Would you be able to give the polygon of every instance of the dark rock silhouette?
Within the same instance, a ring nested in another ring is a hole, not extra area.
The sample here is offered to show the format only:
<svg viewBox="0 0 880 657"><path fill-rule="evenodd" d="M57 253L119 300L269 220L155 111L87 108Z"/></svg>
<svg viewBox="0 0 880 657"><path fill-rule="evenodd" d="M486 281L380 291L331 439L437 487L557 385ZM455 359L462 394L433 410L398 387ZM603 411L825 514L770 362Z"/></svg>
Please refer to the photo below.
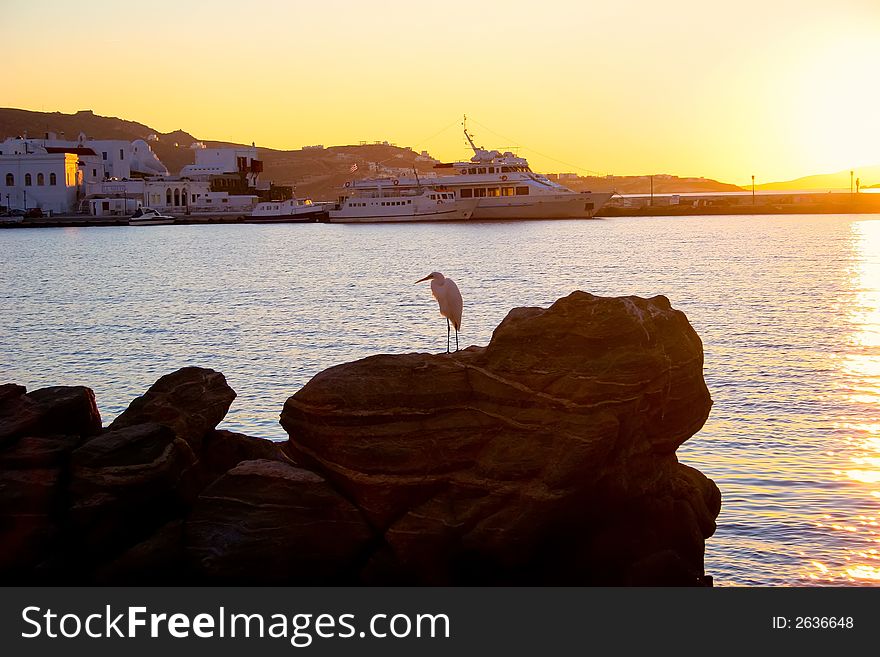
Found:
<svg viewBox="0 0 880 657"><path fill-rule="evenodd" d="M577 291L547 309L523 308L512 311L495 332L489 346L446 355L375 356L325 370L287 401L281 421L291 438L286 448L295 459L323 474L363 509L389 549L374 577L433 584L488 583L634 583L646 580L644 560L665 552L675 555L679 581L697 583L703 573L703 540L714 532L721 497L716 487L700 473L677 462L674 450L704 424L712 404L702 374L702 344L682 313L672 309L666 297L606 299Z"/></svg>
<svg viewBox="0 0 880 657"><path fill-rule="evenodd" d="M92 390L84 387L49 387L26 393L25 388L14 384L6 384L0 387L0 447L10 444L23 437L28 436L59 434L82 437L94 435L101 430L101 420Z"/></svg>
<svg viewBox="0 0 880 657"><path fill-rule="evenodd" d="M7 583L200 584L419 584L706 585L703 569L704 541L714 532L721 496L711 479L677 461L675 450L704 424L712 404L702 376L702 344L682 313L672 309L665 298L603 298L576 291L547 308L515 308L496 330L489 345L452 354L381 355L327 369L285 402L281 420L291 439L283 445L216 428L236 395L219 372L191 366L162 377L104 431L88 388L50 388L30 393L13 384L0 386L0 580Z"/></svg>

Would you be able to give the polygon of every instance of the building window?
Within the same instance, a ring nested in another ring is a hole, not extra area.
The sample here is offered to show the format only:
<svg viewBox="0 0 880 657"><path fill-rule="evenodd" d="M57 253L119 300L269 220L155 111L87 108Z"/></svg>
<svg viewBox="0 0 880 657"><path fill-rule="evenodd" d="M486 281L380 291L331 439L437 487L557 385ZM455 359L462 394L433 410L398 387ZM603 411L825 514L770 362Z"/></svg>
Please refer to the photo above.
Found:
<svg viewBox="0 0 880 657"><path fill-rule="evenodd" d="M25 186L31 186L32 184L32 178L30 173L26 173L28 174L25 174Z"/></svg>
<svg viewBox="0 0 880 657"><path fill-rule="evenodd" d="M172 202L172 193L170 188L166 188L166 206L171 206Z"/></svg>
<svg viewBox="0 0 880 657"><path fill-rule="evenodd" d="M525 186L518 186L520 187L516 187L516 195L528 195L529 193L529 187Z"/></svg>
<svg viewBox="0 0 880 657"><path fill-rule="evenodd" d="M102 158L105 162L108 158L108 153L106 152L102 152Z"/></svg>
<svg viewBox="0 0 880 657"><path fill-rule="evenodd" d="M12 173L8 173L5 178L5 182L7 187L9 187L14 186L15 182L14 180L14 176Z"/></svg>
<svg viewBox="0 0 880 657"><path fill-rule="evenodd" d="M179 206L180 204L180 193L179 189L175 188L174 191L174 206Z"/></svg>
<svg viewBox="0 0 880 657"><path fill-rule="evenodd" d="M38 173L37 176L37 185L40 186L44 186L45 184L45 178L43 173Z"/></svg>
<svg viewBox="0 0 880 657"><path fill-rule="evenodd" d="M103 201L102 204L102 211L107 212L109 212L110 208L110 202L108 201Z"/></svg>
<svg viewBox="0 0 880 657"><path fill-rule="evenodd" d="M495 197L500 196L500 192L499 188L489 188L487 191L487 196L491 197Z"/></svg>
<svg viewBox="0 0 880 657"><path fill-rule="evenodd" d="M474 191L474 197L485 197L486 195L486 189L484 188L475 188Z"/></svg>
<svg viewBox="0 0 880 657"><path fill-rule="evenodd" d="M119 152L119 156L120 160L124 160L124 149L120 149Z"/></svg>
<svg viewBox="0 0 880 657"><path fill-rule="evenodd" d="M95 178L97 177L97 170L93 168L92 173L92 177Z"/></svg>
<svg viewBox="0 0 880 657"><path fill-rule="evenodd" d="M57 177L55 173L53 172L54 173L50 173L49 182L50 186L54 186L57 185Z"/></svg>
<svg viewBox="0 0 880 657"><path fill-rule="evenodd" d="M514 194L514 188L512 187L503 187L502 190L502 196L513 196Z"/></svg>
<svg viewBox="0 0 880 657"><path fill-rule="evenodd" d="M472 198L473 196L473 190L469 188L464 188L460 189L460 197L463 198Z"/></svg>

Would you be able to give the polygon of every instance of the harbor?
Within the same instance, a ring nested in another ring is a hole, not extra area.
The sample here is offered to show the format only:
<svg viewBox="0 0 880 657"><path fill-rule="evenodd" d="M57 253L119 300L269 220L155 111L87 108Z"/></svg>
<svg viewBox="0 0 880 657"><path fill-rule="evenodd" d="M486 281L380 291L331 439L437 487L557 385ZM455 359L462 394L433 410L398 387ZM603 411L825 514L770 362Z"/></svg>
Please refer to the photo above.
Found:
<svg viewBox="0 0 880 657"><path fill-rule="evenodd" d="M655 176L620 178L581 178L573 174L544 174L533 172L527 160L513 152L487 149L477 144L466 126L466 116L461 128L472 155L469 159L447 162L389 144L354 147L331 156L335 166L349 168L319 193L334 200L317 200L296 194L296 183L280 184L265 179L264 156L256 146L210 145L194 140L187 149L175 142L171 152L177 162L183 150L192 162L182 164L174 176L155 152L163 142L154 132L132 141L94 138L81 131L75 140L47 130L42 137L7 137L0 147L0 227L20 228L307 223L459 222L709 215L846 214L880 213L880 188L861 189L851 173L849 191L839 189L747 190L706 180L656 176L659 186L701 190L653 193ZM651 193L616 192L639 181L649 181ZM385 161L363 161L366 154L382 153ZM143 212L161 216L161 220L139 218ZM592 191L584 186L595 185L612 191ZM310 147L302 152L324 152L323 147ZM315 177L305 170L303 181Z"/></svg>
<svg viewBox="0 0 880 657"><path fill-rule="evenodd" d="M714 196L709 201L704 197L691 198L687 195L680 195L686 201L670 204L661 199L653 206L646 201L637 206L609 203L596 213L595 219L622 217L670 217L744 215L749 216L833 214L880 214L880 194L862 193L855 197L845 192L801 192L794 201L791 194L763 194L757 202L733 203L731 198ZM54 215L14 220L0 216L0 228L57 228L129 226L129 217L68 214ZM174 215L174 225L196 225L263 224L267 221L244 214L234 215L224 214L204 214ZM305 221L296 218L275 220L271 223L327 223L330 219L329 210L323 210ZM470 218L446 220L473 223L482 220Z"/></svg>

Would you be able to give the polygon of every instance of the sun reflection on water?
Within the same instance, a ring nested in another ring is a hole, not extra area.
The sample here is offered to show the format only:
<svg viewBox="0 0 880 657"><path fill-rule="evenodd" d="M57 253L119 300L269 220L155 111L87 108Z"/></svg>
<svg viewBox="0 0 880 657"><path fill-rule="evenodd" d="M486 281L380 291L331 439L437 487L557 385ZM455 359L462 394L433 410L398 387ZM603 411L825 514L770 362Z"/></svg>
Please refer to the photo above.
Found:
<svg viewBox="0 0 880 657"><path fill-rule="evenodd" d="M845 411L849 417L841 418L836 427L843 443L847 467L833 471L834 478L859 486L864 505L857 514L852 511L822 518L831 522L816 522L816 528L858 538L858 542L846 543L835 564L810 561L806 575L816 583L880 584L880 552L877 548L864 549L864 544L880 544L880 516L877 512L877 501L880 496L880 378L880 221L853 221L852 230L857 253L853 266L852 288L853 298L849 308L849 320L853 330L845 352L840 360L840 391L846 402Z"/></svg>

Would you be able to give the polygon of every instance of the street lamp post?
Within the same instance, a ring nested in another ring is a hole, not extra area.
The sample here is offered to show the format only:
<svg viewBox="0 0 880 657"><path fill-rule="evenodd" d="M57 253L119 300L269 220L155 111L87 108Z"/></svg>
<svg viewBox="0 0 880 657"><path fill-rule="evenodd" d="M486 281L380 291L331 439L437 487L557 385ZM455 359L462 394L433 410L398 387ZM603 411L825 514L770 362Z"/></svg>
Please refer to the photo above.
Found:
<svg viewBox="0 0 880 657"><path fill-rule="evenodd" d="M753 175L751 176L752 184L752 204L754 207L755 203L755 176Z"/></svg>

